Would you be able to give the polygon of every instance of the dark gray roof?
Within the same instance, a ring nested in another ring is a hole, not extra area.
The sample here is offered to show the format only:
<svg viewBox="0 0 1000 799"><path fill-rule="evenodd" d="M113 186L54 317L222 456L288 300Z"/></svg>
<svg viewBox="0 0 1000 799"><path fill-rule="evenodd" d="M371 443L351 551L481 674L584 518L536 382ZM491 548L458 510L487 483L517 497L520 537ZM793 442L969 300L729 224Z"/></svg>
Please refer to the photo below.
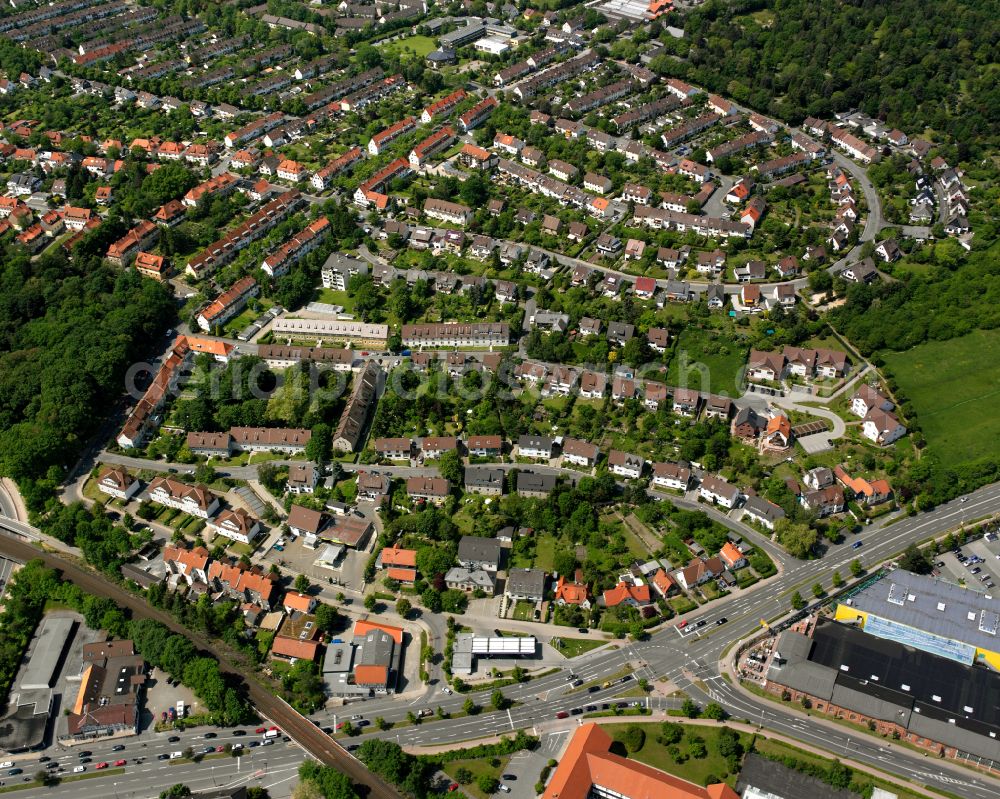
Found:
<svg viewBox="0 0 1000 799"><path fill-rule="evenodd" d="M804 797L811 799L857 799L857 794L845 789L834 789L816 778L787 767L779 762L770 760L752 752L744 759L736 787L738 793L743 796L746 788L752 786L757 789L783 798Z"/></svg>
<svg viewBox="0 0 1000 799"><path fill-rule="evenodd" d="M556 477L553 475L520 471L517 475L517 491L543 492L548 493L554 489L556 482Z"/></svg>
<svg viewBox="0 0 1000 799"><path fill-rule="evenodd" d="M495 488L503 488L504 482L505 472L501 469L483 466L483 467L470 466L465 468L464 474L466 487Z"/></svg>
<svg viewBox="0 0 1000 799"><path fill-rule="evenodd" d="M746 499L744 506L745 510L755 517L762 518L774 523L785 516L784 510L780 507L759 497L751 496Z"/></svg>
<svg viewBox="0 0 1000 799"><path fill-rule="evenodd" d="M501 544L497 539L474 536L463 536L459 542L458 551L458 561L463 562L499 563L501 548Z"/></svg>
<svg viewBox="0 0 1000 799"><path fill-rule="evenodd" d="M535 596L544 596L546 573L540 569L533 569L517 568L509 570L506 586L507 593L512 595Z"/></svg>

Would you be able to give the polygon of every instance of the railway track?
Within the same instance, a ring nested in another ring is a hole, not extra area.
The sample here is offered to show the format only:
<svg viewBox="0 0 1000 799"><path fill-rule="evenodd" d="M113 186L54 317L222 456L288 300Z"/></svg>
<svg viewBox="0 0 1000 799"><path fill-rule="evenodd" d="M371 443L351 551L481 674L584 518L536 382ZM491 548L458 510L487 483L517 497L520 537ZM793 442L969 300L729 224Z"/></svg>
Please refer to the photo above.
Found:
<svg viewBox="0 0 1000 799"><path fill-rule="evenodd" d="M366 788L366 799L403 799L398 791L372 772L310 721L251 677L229 663L227 657L233 653L219 651L211 639L188 630L166 612L148 605L143 599L104 579L66 558L37 548L19 538L19 531L4 524L0 518L0 526L6 534L0 535L0 554L20 563L39 558L47 567L60 571L63 577L91 594L110 598L123 608L128 608L134 617L155 620L175 632L191 639L196 645L216 657L222 671L237 676L247 685L249 696L259 714L277 726L297 744L322 764L333 767L346 775L357 785Z"/></svg>

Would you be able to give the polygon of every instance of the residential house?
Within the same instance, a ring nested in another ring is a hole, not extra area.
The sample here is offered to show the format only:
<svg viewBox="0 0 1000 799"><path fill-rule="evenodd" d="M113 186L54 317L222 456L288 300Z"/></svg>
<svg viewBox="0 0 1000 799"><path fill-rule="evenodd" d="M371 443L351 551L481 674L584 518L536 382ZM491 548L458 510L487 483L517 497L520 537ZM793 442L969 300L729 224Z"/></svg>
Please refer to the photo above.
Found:
<svg viewBox="0 0 1000 799"><path fill-rule="evenodd" d="M559 575L554 593L554 602L559 606L575 606L586 610L591 608L591 597L589 589L584 580L582 569L577 569L572 582L563 575Z"/></svg>
<svg viewBox="0 0 1000 799"><path fill-rule="evenodd" d="M522 471L518 471L516 478L516 492L521 496L536 498L545 498L554 490L557 478L553 475Z"/></svg>
<svg viewBox="0 0 1000 799"><path fill-rule="evenodd" d="M725 570L722 560L718 557L708 559L694 558L688 566L674 572L673 577L683 590L692 590L698 586L721 576Z"/></svg>
<svg viewBox="0 0 1000 799"><path fill-rule="evenodd" d="M546 578L545 572L539 569L516 568L509 571L505 589L505 593L511 600L518 601L540 602L545 598Z"/></svg>
<svg viewBox="0 0 1000 799"><path fill-rule="evenodd" d="M526 458L548 460L553 457L553 452L554 442L552 438L548 437L532 435L522 435L518 437L517 448L517 452L518 456Z"/></svg>
<svg viewBox="0 0 1000 799"><path fill-rule="evenodd" d="M738 488L730 484L717 475L706 474L702 479L698 494L707 501L731 509L735 507L741 499L742 495Z"/></svg>
<svg viewBox="0 0 1000 799"><path fill-rule="evenodd" d="M759 439L761 450L783 451L788 449L792 443L791 423L787 416L780 414L775 414L768 422Z"/></svg>
<svg viewBox="0 0 1000 799"><path fill-rule="evenodd" d="M562 446L562 461L589 468L595 466L600 452L596 444L578 439L574 438L564 438Z"/></svg>
<svg viewBox="0 0 1000 799"><path fill-rule="evenodd" d="M813 511L821 518L843 512L846 506L844 491L840 486L833 485L822 489L809 491L802 494L799 499L802 506Z"/></svg>
<svg viewBox="0 0 1000 799"><path fill-rule="evenodd" d="M506 482L506 473L502 469L485 466L467 466L464 471L464 491L488 495L498 496L503 494Z"/></svg>
<svg viewBox="0 0 1000 799"><path fill-rule="evenodd" d="M219 499L205 486L183 483L172 478L158 477L149 484L149 497L152 502L170 507L205 520L214 515L219 506Z"/></svg>
<svg viewBox="0 0 1000 799"><path fill-rule="evenodd" d="M409 477L406 482L406 492L413 500L438 505L443 504L450 492L449 481L443 478L423 477Z"/></svg>
<svg viewBox="0 0 1000 799"><path fill-rule="evenodd" d="M286 484L286 488L288 492L294 495L314 493L319 477L319 471L313 464L294 464L289 467L289 472Z"/></svg>
<svg viewBox="0 0 1000 799"><path fill-rule="evenodd" d="M628 453L618 450L612 449L608 456L608 463L609 469L613 474L630 479L637 479L641 476L645 466L645 459L640 456Z"/></svg>
<svg viewBox="0 0 1000 799"><path fill-rule="evenodd" d="M244 544L248 544L256 538L261 531L260 522L242 508L224 509L214 518L207 521L207 528L213 533Z"/></svg>
<svg viewBox="0 0 1000 799"><path fill-rule="evenodd" d="M488 596L493 596L495 592L496 580L496 573L481 569L469 569L459 566L450 568L444 578L445 584L448 589L455 589L470 593L480 590Z"/></svg>
<svg viewBox="0 0 1000 799"><path fill-rule="evenodd" d="M743 552L731 541L727 541L722 547L719 552L719 558L728 570L733 571L745 567L748 563L747 559Z"/></svg>
<svg viewBox="0 0 1000 799"><path fill-rule="evenodd" d="M690 469L682 464L673 462L659 462L652 465L652 477L651 484L657 488L677 490L686 492L691 484L692 476Z"/></svg>
<svg viewBox="0 0 1000 799"><path fill-rule="evenodd" d="M748 517L760 524L768 530L773 531L777 522L786 516L784 510L778 506L757 496L748 496L744 504L744 517ZM739 554L739 551L728 541L726 545ZM729 568L740 568L737 566L729 566ZM743 558L742 566L747 562ZM720 556L724 556L724 552L720 552Z"/></svg>
<svg viewBox="0 0 1000 799"><path fill-rule="evenodd" d="M97 485L99 490L103 493L124 501L130 500L141 488L141 483L127 472L124 468L111 466L104 469L99 475Z"/></svg>
<svg viewBox="0 0 1000 799"><path fill-rule="evenodd" d="M616 607L624 604L637 608L648 606L653 600L649 585L644 583L636 584L629 582L621 581L614 588L603 591L602 600L605 607Z"/></svg>
<svg viewBox="0 0 1000 799"><path fill-rule="evenodd" d="M401 583L410 584L416 582L417 572L416 558L417 554L415 550L399 548L394 546L387 546L381 550L376 560L376 569L385 570L388 577Z"/></svg>
<svg viewBox="0 0 1000 799"><path fill-rule="evenodd" d="M888 446L906 434L906 428L892 412L876 408L869 411L862 422L862 433L864 437L881 446Z"/></svg>
<svg viewBox="0 0 1000 799"><path fill-rule="evenodd" d="M873 410L888 412L893 410L895 406L889 399L871 385L862 384L851 399L851 411L860 418L865 418Z"/></svg>
<svg viewBox="0 0 1000 799"><path fill-rule="evenodd" d="M701 402L701 398L700 393L692 389L684 388L675 388L673 391L673 402L672 409L674 413L684 416L691 417L696 416L699 410Z"/></svg>

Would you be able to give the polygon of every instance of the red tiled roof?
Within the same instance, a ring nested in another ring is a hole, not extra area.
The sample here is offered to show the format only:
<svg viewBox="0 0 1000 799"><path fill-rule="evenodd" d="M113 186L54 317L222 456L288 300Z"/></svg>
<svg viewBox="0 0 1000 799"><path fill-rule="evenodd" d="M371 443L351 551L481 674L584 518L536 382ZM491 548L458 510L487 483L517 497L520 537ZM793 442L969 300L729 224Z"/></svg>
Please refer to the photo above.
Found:
<svg viewBox="0 0 1000 799"><path fill-rule="evenodd" d="M276 636L273 641L271 655L306 660L315 661L320 645L318 641L292 639L281 636Z"/></svg>
<svg viewBox="0 0 1000 799"><path fill-rule="evenodd" d="M381 665L357 665L354 670L355 684L360 685L385 685L388 679L388 667Z"/></svg>
<svg viewBox="0 0 1000 799"><path fill-rule="evenodd" d="M593 785L599 785L604 791L635 799L739 799L738 794L725 784L716 784L704 788L638 762L610 753L612 739L601 727L593 723L577 728L541 799L587 799Z"/></svg>
<svg viewBox="0 0 1000 799"><path fill-rule="evenodd" d="M368 632L375 630L380 630L390 635L395 641L397 645L401 645L403 641L403 636L404 632L403 628L393 626L364 620L358 620L355 624L353 632L355 637L365 636Z"/></svg>

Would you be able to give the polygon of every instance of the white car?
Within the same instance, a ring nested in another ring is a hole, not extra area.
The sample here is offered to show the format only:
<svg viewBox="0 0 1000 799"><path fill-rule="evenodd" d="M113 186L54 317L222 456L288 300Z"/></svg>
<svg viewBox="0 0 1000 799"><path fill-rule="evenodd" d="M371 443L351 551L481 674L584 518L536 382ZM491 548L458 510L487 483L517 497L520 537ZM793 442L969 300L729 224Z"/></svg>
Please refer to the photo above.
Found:
<svg viewBox="0 0 1000 799"><path fill-rule="evenodd" d="M73 773L81 773L85 771L87 767L83 765L79 765L73 768Z"/></svg>
<svg viewBox="0 0 1000 799"><path fill-rule="evenodd" d="M1 763L0 764L0 769L4 769L13 767L15 762L11 761L5 761Z"/></svg>

